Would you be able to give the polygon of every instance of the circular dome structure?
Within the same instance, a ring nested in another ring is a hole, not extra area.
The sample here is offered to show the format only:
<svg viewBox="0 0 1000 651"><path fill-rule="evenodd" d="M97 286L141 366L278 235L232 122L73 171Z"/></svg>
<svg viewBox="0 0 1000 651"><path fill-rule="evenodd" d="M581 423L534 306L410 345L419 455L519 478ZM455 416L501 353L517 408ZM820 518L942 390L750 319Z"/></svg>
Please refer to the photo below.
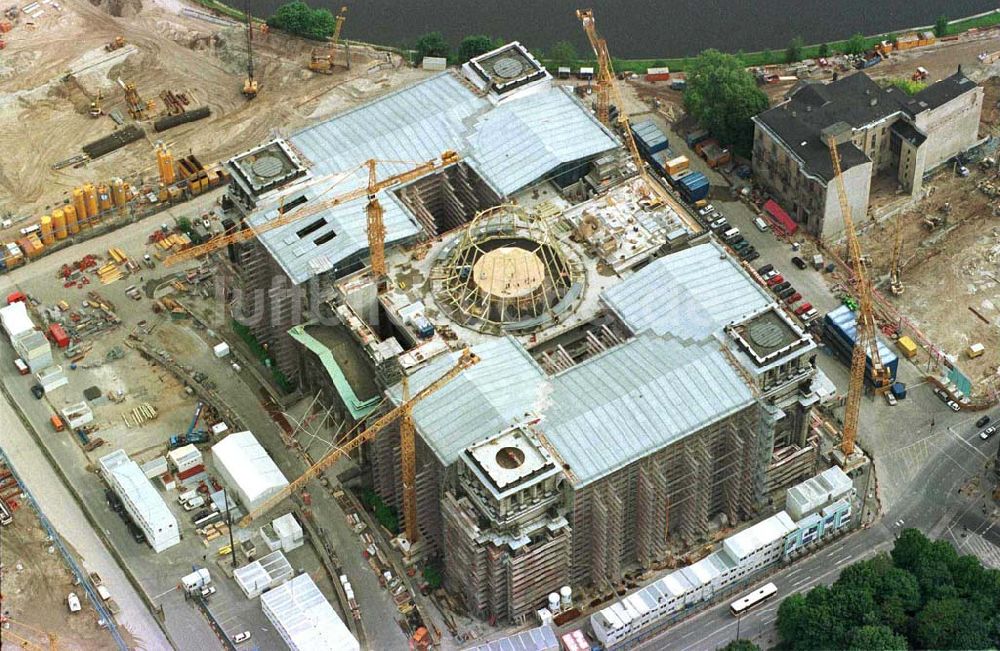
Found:
<svg viewBox="0 0 1000 651"><path fill-rule="evenodd" d="M583 285L582 266L571 257L574 253L557 240L543 220L533 213L518 206L506 204L480 212L450 247L446 247L436 264L435 300L457 323L486 332L508 331L529 332L546 326L562 313L572 308L570 297L574 285Z"/></svg>

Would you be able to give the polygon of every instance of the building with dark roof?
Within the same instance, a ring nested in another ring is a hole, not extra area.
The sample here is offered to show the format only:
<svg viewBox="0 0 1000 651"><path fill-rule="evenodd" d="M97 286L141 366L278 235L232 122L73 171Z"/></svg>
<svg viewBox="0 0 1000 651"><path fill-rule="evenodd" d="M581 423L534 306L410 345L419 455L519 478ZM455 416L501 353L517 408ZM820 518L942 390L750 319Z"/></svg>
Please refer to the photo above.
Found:
<svg viewBox="0 0 1000 651"><path fill-rule="evenodd" d="M977 143L983 90L959 71L910 97L897 88L883 88L862 71L828 83L804 82L792 90L785 102L755 116L754 171L757 178L791 216L813 234L826 238L841 236L843 224L836 187L829 187L833 176L827 141L832 136L837 143L847 191L855 220L867 214L871 177L881 173L890 174L914 197L921 191L924 174Z"/></svg>

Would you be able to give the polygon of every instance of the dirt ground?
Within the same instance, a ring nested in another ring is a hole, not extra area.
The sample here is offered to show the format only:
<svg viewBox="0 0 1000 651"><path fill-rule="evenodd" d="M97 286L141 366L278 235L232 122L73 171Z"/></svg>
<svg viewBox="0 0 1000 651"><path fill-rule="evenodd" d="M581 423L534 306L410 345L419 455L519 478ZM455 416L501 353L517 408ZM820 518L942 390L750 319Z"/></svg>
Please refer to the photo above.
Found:
<svg viewBox="0 0 1000 651"><path fill-rule="evenodd" d="M49 648L49 634L54 635L57 648L68 650L94 650L111 648L114 643L109 633L97 625L99 616L87 600L81 587L73 585L73 577L58 550L52 547L31 506L24 505L14 513L14 522L0 530L0 563L2 563L3 615L11 621L5 623L0 633L3 648ZM84 609L80 612L71 614L67 605L67 594L76 592Z"/></svg>
<svg viewBox="0 0 1000 651"><path fill-rule="evenodd" d="M195 154L205 164L221 160L267 139L274 131L289 132L427 74L402 66L397 56L384 66L388 54L352 46L350 71L340 66L333 75L311 73L305 68L314 43L280 34L254 35L255 76L260 82L260 94L250 103L240 93L245 75L244 31L238 26L223 26L179 13L185 5L175 0L133 2L122 12L122 3L109 1L95 7L86 0L66 0L44 5L45 13L29 25L25 15L5 37L7 45L0 60L0 132L5 135L4 154L0 160L0 214L35 218L63 200L67 191L85 182L113 178L155 180L155 162L151 146L161 138L177 152ZM133 81L143 99L155 101L154 117L159 117L164 105L158 94L168 89L189 96L189 107L210 106L212 117L156 134L149 119L141 123L148 137L78 168L50 169L52 164L80 153L80 146L111 133L117 126L108 115L93 120L88 114L90 100L101 90L105 113L117 110L128 121L123 91L116 80ZM105 52L104 45L121 34L128 45L113 52ZM78 83L62 81L68 71L74 71ZM116 18L108 13L109 8L128 16Z"/></svg>

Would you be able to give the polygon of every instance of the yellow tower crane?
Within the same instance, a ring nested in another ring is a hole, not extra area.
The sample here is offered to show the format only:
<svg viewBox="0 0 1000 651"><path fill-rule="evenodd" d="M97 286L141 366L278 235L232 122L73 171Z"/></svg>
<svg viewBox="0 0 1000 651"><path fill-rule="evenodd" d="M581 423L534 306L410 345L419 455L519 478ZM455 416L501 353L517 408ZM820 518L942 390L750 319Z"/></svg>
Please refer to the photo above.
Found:
<svg viewBox="0 0 1000 651"><path fill-rule="evenodd" d="M409 425L412 432L412 408L423 400L437 391L461 373L479 362L479 357L468 349L464 349L455 365L412 397L383 415L357 436L343 445L332 450L279 492L269 498L239 521L239 527L247 527L255 520L268 512L289 496L302 488L312 479L331 466L337 461L373 438L398 418L404 417L409 419ZM414 451L412 446L401 449L403 467L415 467ZM416 536L415 496L413 514L406 513L406 530L408 535Z"/></svg>
<svg viewBox="0 0 1000 651"><path fill-rule="evenodd" d="M838 195L847 238L850 260L855 276L859 298L859 306L856 317L856 333L851 359L849 387L842 433L841 449L846 458L854 453L862 395L864 388L866 364L866 355L870 360L870 377L877 393L888 391L890 374L882 361L878 350L876 334L877 329L874 316L872 290L867 269L863 259L861 245L854 226L849 202L842 176L841 165L835 138L831 136L827 142L833 169L833 182L837 183Z"/></svg>
<svg viewBox="0 0 1000 651"><path fill-rule="evenodd" d="M688 211L674 199L659 182L650 177L636 143L630 126L628 114L620 91L617 85L610 55L605 40L598 35L593 9L577 10L576 15L580 19L589 41L598 61L597 84L597 113L599 120L610 128L614 127L610 117L610 107L612 98L617 109L617 123L630 155L647 188L652 194L651 198L654 204L666 204L675 210L677 214L683 217ZM695 221L690 223L693 228L700 228Z"/></svg>
<svg viewBox="0 0 1000 651"><path fill-rule="evenodd" d="M315 72L319 72L330 74L333 68L336 54L336 48L339 42L342 26L346 19L347 6L342 6L338 15L336 16L334 30L330 40L329 44L326 48L313 50L308 69Z"/></svg>
<svg viewBox="0 0 1000 651"><path fill-rule="evenodd" d="M901 262L902 240L902 231L901 212L897 212L894 221L894 239L890 263L890 290L893 295L900 295L904 292L904 287L901 280Z"/></svg>
<svg viewBox="0 0 1000 651"><path fill-rule="evenodd" d="M368 237L374 269L377 258L382 269L381 274L385 274L384 249L385 228L382 219L382 210L376 195L381 190L414 180L458 161L460 157L455 151L444 151L439 159L430 160L402 173L377 181L375 174L375 165L381 161L370 160L340 177L331 187L344 180L353 176L353 172L365 166L369 171L369 184L332 198L314 203L303 204L301 208L286 211L279 206L279 217L254 227L249 227L224 235L215 237L204 243L173 254L165 259L164 264L169 266L205 255L229 245L253 239L264 233L346 202L367 196L369 200L366 209L369 227Z"/></svg>

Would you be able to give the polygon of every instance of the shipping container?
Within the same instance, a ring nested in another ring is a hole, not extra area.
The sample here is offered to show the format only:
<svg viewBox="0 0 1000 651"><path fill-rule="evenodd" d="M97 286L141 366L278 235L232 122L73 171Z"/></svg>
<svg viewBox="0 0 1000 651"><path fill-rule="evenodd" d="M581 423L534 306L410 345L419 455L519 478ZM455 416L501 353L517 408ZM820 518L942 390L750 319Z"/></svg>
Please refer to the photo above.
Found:
<svg viewBox="0 0 1000 651"><path fill-rule="evenodd" d="M200 464L181 471L177 474L177 478L182 481L205 471L204 465Z"/></svg>
<svg viewBox="0 0 1000 651"><path fill-rule="evenodd" d="M69 344L70 341L68 336L62 326L57 323L50 324L48 335L49 339L60 348L66 348Z"/></svg>
<svg viewBox="0 0 1000 651"><path fill-rule="evenodd" d="M692 148L700 142L709 138L709 133L705 130L697 130L690 133L685 137L685 141L688 146Z"/></svg>
<svg viewBox="0 0 1000 651"><path fill-rule="evenodd" d="M666 81L670 80L670 70L666 67L655 67L653 68L648 68L646 73L645 80L649 82Z"/></svg>
<svg viewBox="0 0 1000 651"><path fill-rule="evenodd" d="M669 142L667 137L657 125L651 121L647 120L635 124L631 126L636 143L641 152L648 157L653 154L666 150L669 146Z"/></svg>
<svg viewBox="0 0 1000 651"><path fill-rule="evenodd" d="M664 166L666 175L671 176L676 175L684 171L689 169L689 159L685 156L678 156L667 161Z"/></svg>
<svg viewBox="0 0 1000 651"><path fill-rule="evenodd" d="M700 153L710 167L713 168L729 163L732 159L732 155L729 149L723 148L713 141L708 141L710 142L701 149Z"/></svg>
<svg viewBox="0 0 1000 651"><path fill-rule="evenodd" d="M856 318L854 312L847 307L843 305L826 314L824 322L826 338L845 363L849 363L852 349L856 339ZM896 380L898 366L898 358L881 340L877 339L878 349L882 364L889 370L890 383ZM866 355L866 377L870 382L871 362L870 355Z"/></svg>
<svg viewBox="0 0 1000 651"><path fill-rule="evenodd" d="M710 185L708 179L700 172L688 170L686 173L670 176L671 182L677 190L687 202L693 203L706 198L709 193Z"/></svg>
<svg viewBox="0 0 1000 651"><path fill-rule="evenodd" d="M916 356L918 349L917 345L909 336L903 335L897 339L896 344L906 358L911 359Z"/></svg>

